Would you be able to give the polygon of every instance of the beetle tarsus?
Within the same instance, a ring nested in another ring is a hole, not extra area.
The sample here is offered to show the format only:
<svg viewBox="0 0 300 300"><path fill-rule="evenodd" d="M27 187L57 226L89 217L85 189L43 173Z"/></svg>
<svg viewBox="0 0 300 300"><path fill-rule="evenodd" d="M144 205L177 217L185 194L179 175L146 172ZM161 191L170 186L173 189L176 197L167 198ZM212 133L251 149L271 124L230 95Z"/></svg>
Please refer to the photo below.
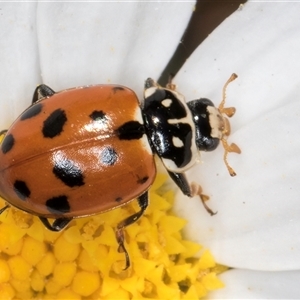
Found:
<svg viewBox="0 0 300 300"><path fill-rule="evenodd" d="M125 256L126 265L124 270L126 270L130 265L130 259L127 251L124 245L125 238L124 235L124 228L136 222L144 213L144 212L148 206L148 191L139 196L137 200L138 204L141 209L140 211L130 216L122 221L117 225L116 234L116 238L119 245L118 252L122 252L126 255Z"/></svg>
<svg viewBox="0 0 300 300"><path fill-rule="evenodd" d="M128 252L125 247L124 244L125 239L124 234L124 227L118 227L116 231L116 238L119 246L118 248L118 252L120 253L124 253L125 257L125 268L123 269L124 271L130 267L130 260Z"/></svg>
<svg viewBox="0 0 300 300"><path fill-rule="evenodd" d="M192 182L191 185L192 195L194 196L198 195L200 198L204 207L208 213L212 216L216 214L218 213L213 211L212 211L206 203L209 199L209 196L202 194L202 189L200 185L194 182Z"/></svg>

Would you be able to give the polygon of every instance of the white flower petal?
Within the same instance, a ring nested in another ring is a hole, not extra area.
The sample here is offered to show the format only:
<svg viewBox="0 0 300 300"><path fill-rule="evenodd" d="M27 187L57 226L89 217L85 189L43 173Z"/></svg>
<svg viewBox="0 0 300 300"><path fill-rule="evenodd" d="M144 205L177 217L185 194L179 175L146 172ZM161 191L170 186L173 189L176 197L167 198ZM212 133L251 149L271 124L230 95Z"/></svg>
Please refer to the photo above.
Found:
<svg viewBox="0 0 300 300"><path fill-rule="evenodd" d="M36 84L39 80L39 68L38 53L35 26L36 3L7 3L1 3L0 32L0 47L1 51L0 60L1 69L0 76L1 87L0 102L0 109L1 115L0 124L0 128L6 128L17 116L24 108L30 104L29 102Z"/></svg>
<svg viewBox="0 0 300 300"><path fill-rule="evenodd" d="M225 288L220 290L212 291L209 295L209 299L300 299L300 290L298 284L300 277L300 271L274 272L263 272L244 270L231 270L220 275L220 279L225 283Z"/></svg>
<svg viewBox="0 0 300 300"><path fill-rule="evenodd" d="M199 182L211 199L207 204L219 213L211 218L204 210L196 199L178 201L176 210L189 220L187 235L211 249L218 262L235 267L262 270L292 270L300 267L300 242L298 238L300 231L300 208L299 204L300 187L299 183L300 173L298 160L300 145L299 133L300 123L300 90L298 77L300 62L298 58L300 51L300 43L296 36L300 23L296 7L300 8L299 4L277 3L267 4L250 2L221 25L194 54L176 80L190 100L201 96L217 99L214 89L220 94L222 83L232 71L236 71L241 77L228 88L228 105L237 106L237 112L231 121L233 134L228 139L242 148L242 155L229 154L228 161L238 174L234 179L229 176L222 159L222 151L221 147L213 153L206 153L202 155L203 164L192 171L190 178Z"/></svg>
<svg viewBox="0 0 300 300"><path fill-rule="evenodd" d="M234 119L233 131L238 128L270 110L278 107L288 101L293 101L299 93L300 84L299 73L300 66L299 53L300 49L299 34L300 19L298 17L298 9L300 9L300 3L289 3L283 2L271 3L252 2L250 1L224 21L197 49L182 68L174 82L178 83L180 92L185 94L187 101L201 97L208 97L218 105L221 100L221 89L229 76L234 72L240 77L228 87L228 105L237 107L237 113Z"/></svg>
<svg viewBox="0 0 300 300"><path fill-rule="evenodd" d="M194 2L176 3L150 2L98 2L90 3L81 2L77 3L56 3L55 7L52 3L40 3L38 7L38 30L43 80L55 89L60 89L71 86L100 83L120 83L129 86L139 94L142 92L144 80L149 77L157 78L170 59L177 46L189 20L194 6Z"/></svg>
<svg viewBox="0 0 300 300"><path fill-rule="evenodd" d="M23 2L19 3L2 3L0 23L1 47L0 65L2 70L1 74L1 87L0 110L2 117L0 121L0 128L6 128L30 103L33 92L37 84L43 82L52 86L55 90L78 85L112 82L128 85L140 95L142 91L145 79L150 76L156 79L168 62L177 46L188 22L194 6L194 2L176 3L161 3L157 2L143 3L126 3L122 2L114 3L105 2L100 3L86 2L77 3L65 2L40 2L34 3Z"/></svg>

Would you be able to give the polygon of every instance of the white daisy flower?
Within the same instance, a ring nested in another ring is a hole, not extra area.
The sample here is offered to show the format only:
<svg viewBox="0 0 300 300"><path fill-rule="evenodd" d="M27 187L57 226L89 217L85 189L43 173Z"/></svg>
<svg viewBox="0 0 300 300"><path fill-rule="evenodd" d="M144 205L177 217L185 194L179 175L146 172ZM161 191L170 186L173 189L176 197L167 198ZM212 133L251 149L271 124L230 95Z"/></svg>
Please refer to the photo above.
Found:
<svg viewBox="0 0 300 300"><path fill-rule="evenodd" d="M201 243L212 252L218 262L233 268L221 276L227 287L211 294L211 298L300 298L300 293L295 283L299 279L300 257L299 253L300 213L300 187L298 183L300 174L297 157L300 146L299 131L300 125L299 76L300 64L299 15L299 3L254 2L249 1L218 27L196 50L179 72L174 81L187 101L202 97L210 98L216 105L221 101L223 85L233 71L239 75L238 79L228 86L226 104L236 107L237 111L231 122L232 131L228 141L238 144L242 151L242 155L230 154L227 159L238 175L231 179L222 160L222 147L211 153L203 153L201 157L202 162L188 173L191 179L198 182L210 197L209 206L219 212L214 217L209 216L198 199L186 199L179 192L175 207L176 211L189 221L185 236ZM0 128L6 128L29 104L35 87L43 82L57 91L69 87L101 83L116 83L128 86L142 98L144 80L148 77L158 78L174 52L184 32L194 7L194 2L122 2L74 2L38 2L2 3L0 7L0 64L3 70L0 74L1 89L0 102L1 111Z"/></svg>

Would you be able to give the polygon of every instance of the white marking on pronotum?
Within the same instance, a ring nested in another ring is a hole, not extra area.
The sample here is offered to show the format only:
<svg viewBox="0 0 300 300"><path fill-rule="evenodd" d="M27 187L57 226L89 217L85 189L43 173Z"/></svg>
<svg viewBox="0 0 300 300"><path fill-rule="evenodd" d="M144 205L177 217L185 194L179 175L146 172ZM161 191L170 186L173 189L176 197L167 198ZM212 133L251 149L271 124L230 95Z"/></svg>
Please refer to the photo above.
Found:
<svg viewBox="0 0 300 300"><path fill-rule="evenodd" d="M140 139L142 146L150 155L153 155L152 150L147 137L146 134L143 134L143 135ZM139 122L140 124L144 125L144 122L142 116L141 111L139 107L137 107L134 114L134 120Z"/></svg>
<svg viewBox="0 0 300 300"><path fill-rule="evenodd" d="M172 100L170 99L165 99L161 102L164 107L170 107L172 103Z"/></svg>
<svg viewBox="0 0 300 300"><path fill-rule="evenodd" d="M144 97L145 99L151 96L156 92L157 88L156 86L152 86L154 87L147 88L144 92Z"/></svg>
<svg viewBox="0 0 300 300"><path fill-rule="evenodd" d="M172 142L175 147L180 148L184 146L184 145L181 139L177 137L174 136L172 139Z"/></svg>

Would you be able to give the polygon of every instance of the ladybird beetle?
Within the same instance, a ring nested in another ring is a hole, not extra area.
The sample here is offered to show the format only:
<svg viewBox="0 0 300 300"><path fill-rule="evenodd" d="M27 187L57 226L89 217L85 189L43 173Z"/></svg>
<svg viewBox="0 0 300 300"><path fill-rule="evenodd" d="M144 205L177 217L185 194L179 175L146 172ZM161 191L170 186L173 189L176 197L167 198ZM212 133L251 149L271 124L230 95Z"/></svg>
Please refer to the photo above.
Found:
<svg viewBox="0 0 300 300"><path fill-rule="evenodd" d="M223 87L223 99L218 109L209 99L199 99L186 103L183 96L171 88L163 88L150 78L145 81L144 100L142 105L133 91L121 85L102 85L86 86L55 92L49 87L43 84L38 86L34 92L31 106L25 110L5 133L0 150L0 194L8 203L0 212L1 213L11 205L39 217L48 230L59 231L66 227L73 218L82 217L104 212L121 206L136 197L141 210L118 223L116 230L116 237L120 252L125 252L126 268L130 265L129 256L124 245L124 228L135 222L142 216L148 205L148 190L154 180L156 172L154 153L159 156L170 176L184 194L191 197L198 194L209 213L214 214L205 204L206 197L202 194L200 186L194 183L189 184L184 172L196 163L200 151L212 151L222 142L225 150L224 161L231 175L236 175L225 159L228 152L241 152L235 144L228 145L226 139L230 132L228 119L223 115L230 117L235 113L235 108L224 108L225 90L228 84L237 77L234 73ZM51 223L48 218L55 219Z"/></svg>

